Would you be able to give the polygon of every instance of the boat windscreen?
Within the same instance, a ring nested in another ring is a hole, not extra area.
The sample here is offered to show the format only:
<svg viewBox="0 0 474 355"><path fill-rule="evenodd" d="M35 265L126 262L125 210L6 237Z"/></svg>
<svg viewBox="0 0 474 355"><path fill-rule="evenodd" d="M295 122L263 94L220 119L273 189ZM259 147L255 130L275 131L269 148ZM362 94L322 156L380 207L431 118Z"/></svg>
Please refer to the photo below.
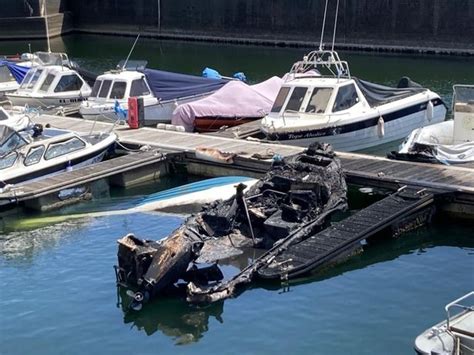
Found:
<svg viewBox="0 0 474 355"><path fill-rule="evenodd" d="M331 97L333 89L331 88L314 88L311 97L307 106L305 110L306 113L325 113L329 100Z"/></svg>
<svg viewBox="0 0 474 355"><path fill-rule="evenodd" d="M0 156L4 156L17 149L27 144L27 143L16 131L9 127L4 125L0 125Z"/></svg>
<svg viewBox="0 0 474 355"><path fill-rule="evenodd" d="M427 89L420 87L414 87L394 88L372 83L353 77L354 80L364 96L368 103L371 107L375 107L392 102L426 91Z"/></svg>
<svg viewBox="0 0 474 355"><path fill-rule="evenodd" d="M465 86L458 85L454 86L454 101L456 104L459 103L474 105L474 86Z"/></svg>

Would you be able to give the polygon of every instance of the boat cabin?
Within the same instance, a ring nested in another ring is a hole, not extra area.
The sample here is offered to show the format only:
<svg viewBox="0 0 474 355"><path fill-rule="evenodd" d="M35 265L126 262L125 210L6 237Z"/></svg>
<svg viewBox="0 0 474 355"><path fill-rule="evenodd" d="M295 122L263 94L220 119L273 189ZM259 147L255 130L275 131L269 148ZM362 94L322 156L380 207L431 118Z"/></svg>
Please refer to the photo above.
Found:
<svg viewBox="0 0 474 355"><path fill-rule="evenodd" d="M44 133L34 138L25 133L19 133L7 127L3 127L3 136L0 140L0 171L12 168L23 168L28 167L60 157L87 148L87 143L82 138L71 132L55 129L47 129Z"/></svg>
<svg viewBox="0 0 474 355"><path fill-rule="evenodd" d="M51 65L49 66L38 66L30 69L24 78L19 88L16 92L17 95L22 95L46 97L68 95L66 96L79 95L85 97L89 96L91 90L89 86L76 71L73 70L61 65Z"/></svg>
<svg viewBox="0 0 474 355"><path fill-rule="evenodd" d="M154 96L143 73L135 71L125 71L111 71L97 77L92 90L89 100L90 102L113 103L117 100L122 100L126 101L130 97L136 97L153 98Z"/></svg>
<svg viewBox="0 0 474 355"><path fill-rule="evenodd" d="M274 118L278 116L283 117L297 114L301 118L309 117L314 118L319 115L323 117L330 114L337 114L344 113L350 109L352 113L355 110L363 110L369 107L365 98L353 79L346 79L324 78L300 78L284 83L279 92L269 115Z"/></svg>

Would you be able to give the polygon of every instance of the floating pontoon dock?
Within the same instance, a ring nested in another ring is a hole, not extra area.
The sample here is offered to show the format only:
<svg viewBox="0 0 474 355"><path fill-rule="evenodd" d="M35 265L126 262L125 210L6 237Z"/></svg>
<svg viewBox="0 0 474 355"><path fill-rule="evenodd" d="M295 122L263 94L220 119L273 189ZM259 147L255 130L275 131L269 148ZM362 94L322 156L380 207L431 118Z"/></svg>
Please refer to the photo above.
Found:
<svg viewBox="0 0 474 355"><path fill-rule="evenodd" d="M413 229L429 221L434 211L432 207L434 199L432 194L412 190L408 191L404 189L398 193L392 194L347 218L340 222L333 223L330 227L296 244L292 244L276 256L272 263L258 271L260 277L267 278L293 278L351 254L360 247L362 241L389 227L393 229L390 233L396 235L402 231Z"/></svg>
<svg viewBox="0 0 474 355"><path fill-rule="evenodd" d="M149 146L155 149L184 153L186 163L189 172L206 176L214 176L234 174L256 176L266 171L272 162L266 158L277 154L283 157L301 152L302 147L264 143L252 140L230 138L227 132L224 137L217 134L206 135L148 128L130 129L126 126L116 126L115 131L120 142L125 145L138 147ZM449 195L448 203L443 204L443 208L458 213L474 215L474 165L460 167L391 160L386 158L354 153L338 152L348 182L365 186L384 188L395 190L404 185L417 188L424 188L439 195ZM88 121L83 119L58 116L43 115L35 118L35 122L53 127L72 130L77 132L106 131L112 129L113 124L109 123ZM234 164L221 164L197 159L194 153L197 147L215 148L221 151L237 153ZM79 176L83 170L78 169L75 174L63 174L61 178L72 182L63 184L72 187L74 181L81 182ZM140 160L135 157L136 167L140 166ZM100 180L101 174L97 172L94 176ZM21 191L17 191L16 197L21 198ZM41 188L47 190L46 180ZM58 189L54 183L50 189ZM0 199L7 197L0 194ZM32 199L34 195L28 190ZM131 171L134 163L129 166ZM115 158L113 162L120 163ZM26 187L22 190L27 191Z"/></svg>

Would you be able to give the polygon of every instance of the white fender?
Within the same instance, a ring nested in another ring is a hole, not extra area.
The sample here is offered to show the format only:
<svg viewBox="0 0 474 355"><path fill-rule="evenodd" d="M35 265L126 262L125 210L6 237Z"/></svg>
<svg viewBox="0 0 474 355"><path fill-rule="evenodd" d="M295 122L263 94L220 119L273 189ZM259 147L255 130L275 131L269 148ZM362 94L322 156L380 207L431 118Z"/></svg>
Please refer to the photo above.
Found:
<svg viewBox="0 0 474 355"><path fill-rule="evenodd" d="M379 138L383 138L385 134L384 125L384 120L382 116L380 116L377 123L377 131Z"/></svg>
<svg viewBox="0 0 474 355"><path fill-rule="evenodd" d="M431 100L427 103L426 112L426 117L430 122L433 118L434 114L434 106Z"/></svg>

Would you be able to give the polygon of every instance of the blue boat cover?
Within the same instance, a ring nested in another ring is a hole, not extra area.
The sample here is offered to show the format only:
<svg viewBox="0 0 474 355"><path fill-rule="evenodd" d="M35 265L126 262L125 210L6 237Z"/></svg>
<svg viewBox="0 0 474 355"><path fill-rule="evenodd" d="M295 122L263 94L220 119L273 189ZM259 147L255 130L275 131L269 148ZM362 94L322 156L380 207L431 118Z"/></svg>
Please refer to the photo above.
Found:
<svg viewBox="0 0 474 355"><path fill-rule="evenodd" d="M214 92L226 84L229 80L221 79L213 79L196 76L163 71L151 69L144 69L142 72L144 73L151 89L155 96L163 100L170 100L197 95L201 94Z"/></svg>
<svg viewBox="0 0 474 355"><path fill-rule="evenodd" d="M12 62L8 61L0 61L0 66L7 66L7 67L10 71L17 82L17 83L21 83L26 74L30 69L30 67L20 66Z"/></svg>

